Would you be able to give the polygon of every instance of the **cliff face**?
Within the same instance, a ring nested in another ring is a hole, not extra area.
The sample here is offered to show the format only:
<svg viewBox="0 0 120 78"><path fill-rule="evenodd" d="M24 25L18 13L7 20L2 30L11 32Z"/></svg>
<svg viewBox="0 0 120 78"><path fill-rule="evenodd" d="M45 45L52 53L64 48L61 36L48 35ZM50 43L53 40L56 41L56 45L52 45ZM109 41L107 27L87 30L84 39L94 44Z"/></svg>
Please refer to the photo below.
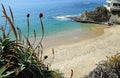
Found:
<svg viewBox="0 0 120 78"><path fill-rule="evenodd" d="M87 11L83 12L80 16L66 17L68 18L78 22L87 23L91 23L104 24L112 25L115 24L120 24L120 13L112 13L107 10L106 7L101 6L96 8L95 9L95 10L87 12L89 11Z"/></svg>
<svg viewBox="0 0 120 78"><path fill-rule="evenodd" d="M91 12L86 11L83 13L82 14L79 19L79 21L86 21L99 22L106 22L110 19L110 15L111 16L109 12L105 7L101 6L102 7L98 7L93 11L89 11Z"/></svg>
<svg viewBox="0 0 120 78"><path fill-rule="evenodd" d="M91 23L97 23L110 21L109 20L111 16L111 15L107 9L105 7L101 6L102 7L98 7L93 11L89 11L91 12L86 11L81 14L81 16L75 17L71 17L71 19L73 19L75 21L79 22L83 22L88 23L86 22Z"/></svg>
<svg viewBox="0 0 120 78"><path fill-rule="evenodd" d="M82 14L81 17L81 18L86 17L87 20L90 20L98 22L105 22L109 20L110 16L110 14L108 10L104 7L97 7L94 11L88 12L87 11Z"/></svg>

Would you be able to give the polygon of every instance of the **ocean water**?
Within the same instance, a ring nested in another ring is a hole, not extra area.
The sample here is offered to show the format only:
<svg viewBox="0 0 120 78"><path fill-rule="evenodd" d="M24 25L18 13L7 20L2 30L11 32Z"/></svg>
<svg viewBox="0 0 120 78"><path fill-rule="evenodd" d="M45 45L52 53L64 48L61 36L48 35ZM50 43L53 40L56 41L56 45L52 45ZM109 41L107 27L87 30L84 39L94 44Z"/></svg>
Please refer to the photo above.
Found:
<svg viewBox="0 0 120 78"><path fill-rule="evenodd" d="M94 9L95 7L100 6L104 4L106 0L0 0L0 4L1 2L5 7L9 15L8 5L9 6L12 8L14 16L15 22L15 26L17 26L21 28L23 34L26 34L27 32L26 14L29 13L30 13L30 27L31 31L30 33L32 37L34 28L37 32L38 36L42 35L41 34L41 31L39 17L39 13L43 13L44 15L43 20L45 31L45 36L48 36L53 35L58 33L75 29L81 29L85 26L89 28L89 26L88 24L84 24L76 22L73 21L65 18L67 16L71 16L80 15L83 11L87 10L90 11ZM3 24L4 19L3 18L2 10L0 9L0 26L4 25Z"/></svg>

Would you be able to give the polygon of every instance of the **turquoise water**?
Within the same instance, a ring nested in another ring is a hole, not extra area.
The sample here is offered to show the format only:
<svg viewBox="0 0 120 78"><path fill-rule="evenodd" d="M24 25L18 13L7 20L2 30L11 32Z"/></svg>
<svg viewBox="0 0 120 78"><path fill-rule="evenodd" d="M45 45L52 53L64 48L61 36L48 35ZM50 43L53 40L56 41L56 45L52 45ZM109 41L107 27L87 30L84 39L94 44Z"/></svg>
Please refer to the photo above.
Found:
<svg viewBox="0 0 120 78"><path fill-rule="evenodd" d="M74 29L78 29L78 28L82 29L84 25L80 23L75 22L67 19L65 17L69 15L80 15L83 11L88 10L88 11L92 10L96 7L105 4L105 0L28 0L30 1L26 0L0 0L0 3L3 3L4 5L7 9L8 12L8 5L11 6L12 9L14 14L15 21L15 25L20 27L22 30L23 34L25 34L27 33L26 16L27 13L30 13L30 24L31 32L31 36L33 35L32 31L35 29L38 32L38 35L42 35L40 34L39 34L41 31L39 20L39 13L42 12L44 14L43 21L45 29L45 34L46 36L55 34L60 32ZM0 20L0 26L4 25L3 24L3 18L1 17ZM0 8L0 17L1 15L2 16L2 12ZM89 25L87 24L85 25L89 27Z"/></svg>

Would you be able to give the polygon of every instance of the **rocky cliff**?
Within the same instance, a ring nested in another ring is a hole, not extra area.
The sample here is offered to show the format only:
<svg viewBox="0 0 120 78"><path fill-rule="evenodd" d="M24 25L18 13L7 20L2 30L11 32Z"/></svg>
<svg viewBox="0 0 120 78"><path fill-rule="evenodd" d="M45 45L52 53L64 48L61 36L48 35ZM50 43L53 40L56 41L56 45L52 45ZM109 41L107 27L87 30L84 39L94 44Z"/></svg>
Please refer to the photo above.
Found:
<svg viewBox="0 0 120 78"><path fill-rule="evenodd" d="M111 16L111 13L104 7L103 6L95 8L95 10L91 11L90 12L86 11L81 14L81 16L73 17L68 17L71 19L78 22L91 23L97 23L108 22Z"/></svg>

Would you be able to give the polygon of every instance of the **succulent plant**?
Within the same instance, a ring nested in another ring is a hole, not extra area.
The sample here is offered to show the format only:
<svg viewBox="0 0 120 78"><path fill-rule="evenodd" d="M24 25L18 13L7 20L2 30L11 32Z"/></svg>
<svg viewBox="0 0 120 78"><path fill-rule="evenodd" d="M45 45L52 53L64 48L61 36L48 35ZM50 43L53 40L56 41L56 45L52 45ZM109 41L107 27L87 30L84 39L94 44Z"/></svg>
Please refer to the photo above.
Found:
<svg viewBox="0 0 120 78"><path fill-rule="evenodd" d="M61 78L63 77L56 72L52 70L50 70L48 66L44 64L44 60L48 58L48 56L44 56L44 58L42 58L43 54L42 56L43 51L42 42L44 35L44 28L42 20L43 15L41 12L39 17L40 19L40 25L42 29L42 37L38 44L37 45L33 45L29 40L29 22L30 14L28 13L26 17L27 17L27 23L28 31L28 35L23 38L22 37L21 31L20 28L15 26L14 23L14 17L11 9L9 6L10 16L8 16L6 10L2 4L3 17L6 19L7 24L9 24L11 30L9 31L8 32L4 30L6 24L5 22L5 26L0 27L1 32L2 30L2 35L0 37L0 78ZM36 41L36 32L34 29L34 44ZM11 31L13 32L15 38L10 38Z"/></svg>

